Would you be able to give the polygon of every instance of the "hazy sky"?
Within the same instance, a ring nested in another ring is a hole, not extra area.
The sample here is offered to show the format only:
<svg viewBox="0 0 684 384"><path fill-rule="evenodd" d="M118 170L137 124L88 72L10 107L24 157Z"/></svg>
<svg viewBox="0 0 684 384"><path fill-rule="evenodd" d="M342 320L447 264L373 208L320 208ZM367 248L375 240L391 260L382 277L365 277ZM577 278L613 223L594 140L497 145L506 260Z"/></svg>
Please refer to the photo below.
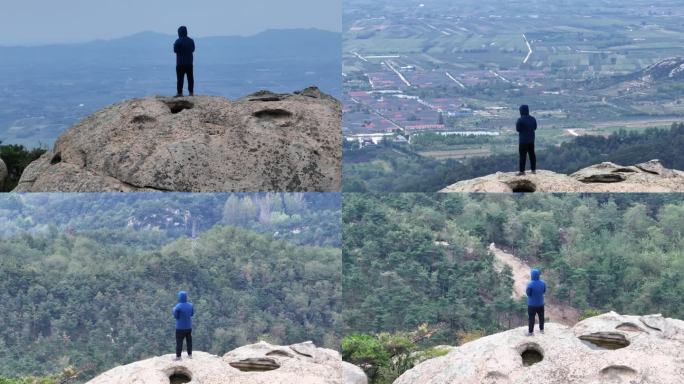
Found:
<svg viewBox="0 0 684 384"><path fill-rule="evenodd" d="M107 39L130 35L142 31L155 31L175 35L178 26L184 24L189 27L191 35L197 36L236 35L251 35L267 29L282 28L316 28L341 32L341 0L47 0L0 0L0 45L18 45L88 41L96 39Z"/></svg>

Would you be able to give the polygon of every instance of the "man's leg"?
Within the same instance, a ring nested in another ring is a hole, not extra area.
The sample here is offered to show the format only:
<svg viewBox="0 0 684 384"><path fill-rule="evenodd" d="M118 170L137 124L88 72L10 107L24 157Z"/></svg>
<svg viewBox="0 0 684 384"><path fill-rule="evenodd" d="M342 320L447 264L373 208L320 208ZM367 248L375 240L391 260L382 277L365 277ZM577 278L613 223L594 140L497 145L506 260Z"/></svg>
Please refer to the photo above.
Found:
<svg viewBox="0 0 684 384"><path fill-rule="evenodd" d="M529 145L528 153L529 152L531 167L532 172L536 171L536 156L535 152L534 143L533 143Z"/></svg>
<svg viewBox="0 0 684 384"><path fill-rule="evenodd" d="M525 145L523 144L519 144L519 170L520 174L525 172L526 160L526 152Z"/></svg>
<svg viewBox="0 0 684 384"><path fill-rule="evenodd" d="M188 65L190 66L186 66L186 71L188 79L188 89L190 94L193 95L194 93L194 80L193 65Z"/></svg>
<svg viewBox="0 0 684 384"><path fill-rule="evenodd" d="M189 356L192 356L192 330L189 330L188 329L186 338L187 342L187 352Z"/></svg>
<svg viewBox="0 0 684 384"><path fill-rule="evenodd" d="M528 307L528 333L533 333L535 321L535 313L536 315L535 307L529 306Z"/></svg>
<svg viewBox="0 0 684 384"><path fill-rule="evenodd" d="M184 75L183 66L178 65L176 66L177 82L177 95L181 95L183 90L184 80Z"/></svg>
<svg viewBox="0 0 684 384"><path fill-rule="evenodd" d="M181 357L183 341L183 335L182 331L178 330L176 330L176 357L179 358Z"/></svg>
<svg viewBox="0 0 684 384"><path fill-rule="evenodd" d="M539 318L539 327L541 331L544 331L544 316L545 318L544 311L544 306L540 306L537 310L537 311Z"/></svg>

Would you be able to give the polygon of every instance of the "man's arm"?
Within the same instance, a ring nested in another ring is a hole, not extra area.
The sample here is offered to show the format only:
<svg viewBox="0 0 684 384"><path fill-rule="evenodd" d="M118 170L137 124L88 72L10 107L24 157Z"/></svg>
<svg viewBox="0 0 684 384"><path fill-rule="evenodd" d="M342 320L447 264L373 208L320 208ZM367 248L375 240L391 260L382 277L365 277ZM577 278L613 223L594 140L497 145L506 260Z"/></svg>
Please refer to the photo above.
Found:
<svg viewBox="0 0 684 384"><path fill-rule="evenodd" d="M194 316L194 305L191 305L191 317Z"/></svg>
<svg viewBox="0 0 684 384"><path fill-rule="evenodd" d="M533 130L535 130L536 132L537 127L537 123L536 119L537 118L533 119L534 123L533 126Z"/></svg>
<svg viewBox="0 0 684 384"><path fill-rule="evenodd" d="M191 40L191 50L194 54L195 50L195 45L194 40L191 39L190 42Z"/></svg>
<svg viewBox="0 0 684 384"><path fill-rule="evenodd" d="M522 126L522 124L519 118L516 123L516 130L517 132L521 132Z"/></svg>
<svg viewBox="0 0 684 384"><path fill-rule="evenodd" d="M173 313L173 317L176 319L180 318L179 317L179 315L178 306L176 306L178 305L174 306Z"/></svg>
<svg viewBox="0 0 684 384"><path fill-rule="evenodd" d="M528 297L531 296L532 292L532 289L529 283L528 284L526 290L526 294Z"/></svg>
<svg viewBox="0 0 684 384"><path fill-rule="evenodd" d="M174 53L178 53L178 50L179 42L177 39L174 44Z"/></svg>

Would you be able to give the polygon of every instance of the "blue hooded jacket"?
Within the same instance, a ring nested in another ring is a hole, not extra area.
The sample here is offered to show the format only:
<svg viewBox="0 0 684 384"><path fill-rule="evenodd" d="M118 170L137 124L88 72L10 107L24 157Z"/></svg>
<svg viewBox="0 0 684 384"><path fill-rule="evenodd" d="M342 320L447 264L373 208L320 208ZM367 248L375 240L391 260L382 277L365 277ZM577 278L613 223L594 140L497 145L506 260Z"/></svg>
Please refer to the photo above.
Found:
<svg viewBox="0 0 684 384"><path fill-rule="evenodd" d="M526 293L528 297L528 306L544 306L544 294L546 291L546 286L544 281L540 279L540 271L537 269L532 269L531 274L531 280L527 286Z"/></svg>
<svg viewBox="0 0 684 384"><path fill-rule="evenodd" d="M194 314L194 308L192 303L187 302L187 293L184 291L180 291L178 294L178 302L173 310L173 316L176 320L176 330L188 330L192 329L192 317Z"/></svg>
<svg viewBox="0 0 684 384"><path fill-rule="evenodd" d="M529 109L528 105L521 105L519 110L521 117L517 120L516 127L516 131L519 132L519 144L533 144L535 141L535 132L537 128L537 123L535 118L529 114Z"/></svg>
<svg viewBox="0 0 684 384"><path fill-rule="evenodd" d="M178 30L178 34L179 38L175 41L174 46L174 51L177 57L177 65L193 65L193 55L195 48L194 40L188 37L187 27L181 26Z"/></svg>

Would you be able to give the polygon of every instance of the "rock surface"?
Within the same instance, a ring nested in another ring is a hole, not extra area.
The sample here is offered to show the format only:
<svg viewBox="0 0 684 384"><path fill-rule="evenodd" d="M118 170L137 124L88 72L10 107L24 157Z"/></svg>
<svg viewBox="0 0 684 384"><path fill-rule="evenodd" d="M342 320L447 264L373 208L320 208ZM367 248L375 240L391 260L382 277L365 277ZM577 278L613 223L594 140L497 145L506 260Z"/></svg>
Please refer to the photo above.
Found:
<svg viewBox="0 0 684 384"><path fill-rule="evenodd" d="M193 384L347 384L366 384L365 375L360 379L356 366L342 362L339 353L335 351L316 347L313 343L309 342L288 346L276 346L263 342L245 346L227 353L221 357L202 352L193 352L193 358L189 359L184 355L182 361L174 361L175 354L166 355L149 359L118 367L104 373L91 380L87 384L169 384L172 379ZM343 377L349 377L351 381L343 381Z"/></svg>
<svg viewBox="0 0 684 384"><path fill-rule="evenodd" d="M1 158L0 161L0 185L2 185L7 178L9 174L8 173L8 169L5 163Z"/></svg>
<svg viewBox="0 0 684 384"><path fill-rule="evenodd" d="M573 328L553 323L547 325L545 335L537 333L531 337L526 336L526 326L479 339L452 350L449 354L423 362L399 377L393 384L505 384L524 383L547 384L601 384L605 383L672 384L684 382L684 321L665 318L660 315L638 316L626 316L612 312L578 322Z"/></svg>
<svg viewBox="0 0 684 384"><path fill-rule="evenodd" d="M364 371L359 367L350 363L346 362L342 362L343 382L345 384L368 384L368 379Z"/></svg>
<svg viewBox="0 0 684 384"><path fill-rule="evenodd" d="M684 192L684 172L665 168L657 159L632 166L622 166L610 162L606 162L588 167L569 175L560 174L539 169L536 174L527 173L522 176L518 176L514 173L498 173L469 180L460 181L441 190L440 192L483 192L496 193L519 192L594 192L598 193L653 192Z"/></svg>
<svg viewBox="0 0 684 384"><path fill-rule="evenodd" d="M171 191L196 192L250 191L339 191L341 182L341 106L338 101L313 87L293 94L278 94L262 91L235 101L215 96L172 98L158 96L124 101L100 110L67 130L58 140L53 149L27 167L15 192L50 192Z"/></svg>

